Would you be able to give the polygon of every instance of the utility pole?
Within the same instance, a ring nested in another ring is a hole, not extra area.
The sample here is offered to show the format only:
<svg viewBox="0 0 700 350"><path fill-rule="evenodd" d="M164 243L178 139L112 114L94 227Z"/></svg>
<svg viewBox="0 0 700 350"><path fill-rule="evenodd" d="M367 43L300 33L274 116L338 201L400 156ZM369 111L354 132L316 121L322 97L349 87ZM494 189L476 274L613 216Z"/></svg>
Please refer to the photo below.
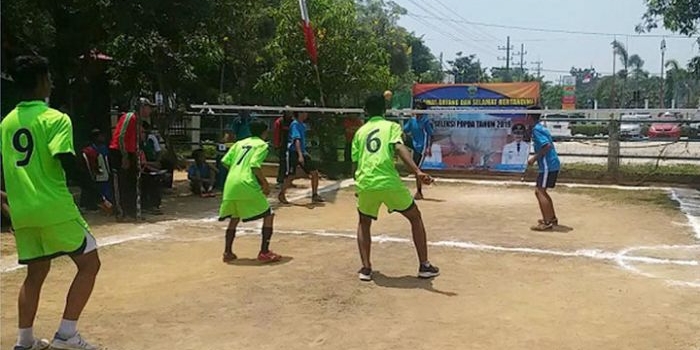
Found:
<svg viewBox="0 0 700 350"><path fill-rule="evenodd" d="M515 55L519 55L520 57L520 66L519 77L519 81L523 81L524 75L525 74L524 67L525 64L524 57L527 53L524 49L524 44L521 44L521 48L519 52L515 53Z"/></svg>
<svg viewBox="0 0 700 350"><path fill-rule="evenodd" d="M665 104L665 98L664 89L665 83L664 78L665 60L666 42L664 37L661 42L660 48L661 52L661 65L660 78L661 76L660 85L660 108L663 109Z"/></svg>
<svg viewBox="0 0 700 350"><path fill-rule="evenodd" d="M510 63L512 58L511 57L511 52L513 48L510 43L510 36L507 36L507 42L505 47L499 45L498 50L505 51L506 51L506 55L504 59L504 57L498 57L498 60L505 61L506 61L506 75L510 77Z"/></svg>
<svg viewBox="0 0 700 350"><path fill-rule="evenodd" d="M612 80L611 101L611 108L614 109L615 107L615 102L616 92L615 88L616 74L616 59L617 61L616 55L616 51L614 47L613 48L613 73Z"/></svg>
<svg viewBox="0 0 700 350"><path fill-rule="evenodd" d="M531 62L532 64L537 66L536 70L537 74L537 78L538 80L541 79L541 66L543 62L538 58L538 61L532 62Z"/></svg>

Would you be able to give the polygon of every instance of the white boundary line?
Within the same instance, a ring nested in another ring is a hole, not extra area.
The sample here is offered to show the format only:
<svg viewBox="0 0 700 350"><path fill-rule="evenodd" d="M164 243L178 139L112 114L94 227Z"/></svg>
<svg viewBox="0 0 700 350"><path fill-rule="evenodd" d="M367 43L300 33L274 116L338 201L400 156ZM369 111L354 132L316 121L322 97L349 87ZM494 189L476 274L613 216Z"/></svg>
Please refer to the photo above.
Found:
<svg viewBox="0 0 700 350"><path fill-rule="evenodd" d="M599 249L584 249L573 251L564 251L522 247L508 247L460 241L438 241L427 243L431 246L446 247L471 250L512 253L530 255L542 255L575 258L585 258L602 261L614 261L621 269L643 276L656 279L661 278L656 275L644 272L631 265L633 263L685 266L700 266L700 262L696 260L667 259L642 256L628 256L631 251L661 249L700 249L700 245L671 246L667 245L632 247L624 249L616 253L604 251ZM99 240L99 246L103 247L138 240L158 238L164 234L170 229L179 225L213 223L218 220L215 216L202 219L183 219L137 225L136 232L106 237ZM286 234L305 235L309 234L324 237L348 238L355 239L355 234L336 233L323 230L317 231L291 231L277 230L278 233ZM372 237L373 242L384 243L411 243L411 240L384 235ZM354 180L346 180L323 187L319 192L324 193L348 187L354 184ZM491 185L508 185L508 182L498 181L464 180L451 180L443 182L461 182ZM664 279L670 284L696 288L700 288L700 282L695 282ZM25 267L16 263L10 266L0 267L0 272L4 273L14 271ZM242 227L241 231L243 235L255 234L259 227L259 223L255 226ZM294 201L310 196L310 190L306 190L290 199ZM624 189L629 189L621 186L607 187L592 185L577 185L581 187ZM682 204L673 189L667 189L674 200ZM16 259L16 255L3 258L0 265L7 265L7 258ZM690 222L694 229L699 229L695 224ZM689 220L694 217L686 213ZM665 188L646 188L663 190ZM512 184L522 184L517 181Z"/></svg>

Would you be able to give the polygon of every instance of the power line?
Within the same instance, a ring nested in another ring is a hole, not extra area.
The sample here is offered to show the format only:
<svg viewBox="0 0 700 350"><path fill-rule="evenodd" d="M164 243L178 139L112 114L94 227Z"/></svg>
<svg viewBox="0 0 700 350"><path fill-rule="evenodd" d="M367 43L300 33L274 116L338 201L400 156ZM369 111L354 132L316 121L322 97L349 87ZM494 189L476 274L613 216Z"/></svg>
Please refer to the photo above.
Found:
<svg viewBox="0 0 700 350"><path fill-rule="evenodd" d="M453 23L456 21L447 21L440 24L445 24L451 26L455 30L460 32L466 37L471 37L471 34L467 32L462 28ZM410 2L421 10L437 18L441 18L435 15L435 12L425 7L415 0L407 0ZM483 52L486 52L490 54L498 55L494 50L482 44L476 45L478 43L474 42L472 44L478 48ZM454 35L450 35L451 37L455 37ZM428 27L434 27L429 25L428 25ZM415 18L416 16L412 16Z"/></svg>
<svg viewBox="0 0 700 350"><path fill-rule="evenodd" d="M445 5L441 0L433 0L436 2L445 9L446 9L447 13L454 13L456 16L465 21L469 21L467 19L458 13L454 12L454 10ZM480 28L476 26L472 26L475 30L479 32L485 37L489 37L494 40L499 40L501 39L487 32L480 29Z"/></svg>
<svg viewBox="0 0 700 350"><path fill-rule="evenodd" d="M591 35L611 37L618 36L642 38L662 38L693 39L692 37L677 35L645 34L614 33L604 32L592 32L557 29L552 29L528 27L521 26L503 25L498 24L477 22L464 20L457 20L449 18L434 16L429 16L413 14L408 13L407 16L443 21L448 21L479 26L500 28L540 32L572 34L583 35Z"/></svg>

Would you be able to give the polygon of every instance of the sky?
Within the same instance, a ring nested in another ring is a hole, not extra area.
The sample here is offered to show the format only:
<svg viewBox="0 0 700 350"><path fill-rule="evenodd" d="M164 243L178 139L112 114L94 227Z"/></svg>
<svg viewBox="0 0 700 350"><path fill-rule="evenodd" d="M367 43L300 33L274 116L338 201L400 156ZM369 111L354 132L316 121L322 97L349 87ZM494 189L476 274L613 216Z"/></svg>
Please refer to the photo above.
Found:
<svg viewBox="0 0 700 350"><path fill-rule="evenodd" d="M542 74L548 80L557 82L571 67L595 67L597 71L605 74L613 71L613 57L610 43L615 39L626 45L630 56L637 53L645 62L644 69L658 75L661 70L661 36L665 36L667 49L664 60L675 59L684 67L693 56L700 55L697 39L687 38L663 29L656 29L648 34L660 37L645 37L637 35L635 29L646 9L644 0L490 0L486 1L464 0L393 0L409 12L399 20L399 24L423 38L427 45L437 57L443 52L445 65L460 51L465 55L476 54L484 67L505 66L505 62L498 59L506 57L506 52L497 49L506 47L506 39L509 35L514 53L518 53L524 43L525 65L534 75L537 65L533 62L541 61ZM599 35L589 35L538 31L477 25L466 22L472 22L529 28L602 33ZM515 65L520 65L520 55L514 55ZM621 67L618 59L616 70Z"/></svg>

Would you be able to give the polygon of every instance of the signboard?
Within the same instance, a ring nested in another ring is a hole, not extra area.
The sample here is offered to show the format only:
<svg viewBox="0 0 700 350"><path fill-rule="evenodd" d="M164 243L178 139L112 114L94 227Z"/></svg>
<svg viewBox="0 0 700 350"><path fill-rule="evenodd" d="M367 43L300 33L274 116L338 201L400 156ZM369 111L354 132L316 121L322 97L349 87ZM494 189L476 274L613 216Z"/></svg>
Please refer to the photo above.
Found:
<svg viewBox="0 0 700 350"><path fill-rule="evenodd" d="M563 76L562 79L563 90L562 105L562 109L567 110L572 110L576 109L576 98L575 94L576 84L576 78L573 76Z"/></svg>
<svg viewBox="0 0 700 350"><path fill-rule="evenodd" d="M430 114L434 126L433 145L431 151L432 156L426 158L423 163L423 169L443 169L456 170L460 169L483 170L498 172L525 172L530 146L525 140L528 128L525 114L498 114L498 109L524 109L539 103L540 87L538 82L522 83L460 84L416 84L413 88L414 101L424 101L429 109L437 109L446 110L445 114ZM470 113L469 109L493 109L493 114Z"/></svg>

